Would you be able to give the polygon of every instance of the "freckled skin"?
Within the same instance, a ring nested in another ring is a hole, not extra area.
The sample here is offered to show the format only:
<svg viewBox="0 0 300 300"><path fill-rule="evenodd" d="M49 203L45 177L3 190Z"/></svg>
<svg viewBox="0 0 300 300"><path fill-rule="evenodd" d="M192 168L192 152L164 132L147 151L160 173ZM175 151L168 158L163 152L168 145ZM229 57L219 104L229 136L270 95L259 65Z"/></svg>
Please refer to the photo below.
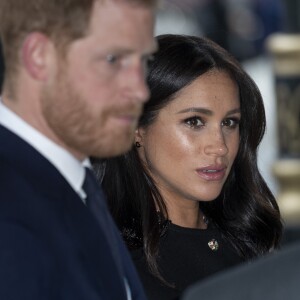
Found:
<svg viewBox="0 0 300 300"><path fill-rule="evenodd" d="M235 82L224 72L214 71L203 75L179 92L173 101L161 110L153 124L146 128L139 128L136 138L143 145L138 152L156 182L169 210L192 209L198 201L212 201L218 196L229 173L237 153L239 145L239 126L227 126L232 118L240 120L240 110L239 91ZM220 180L206 180L197 174L197 169L212 165L226 165L225 176ZM197 121L185 121L193 117L198 117ZM190 111L191 108L200 108L202 111ZM190 126L198 122L202 126Z"/></svg>

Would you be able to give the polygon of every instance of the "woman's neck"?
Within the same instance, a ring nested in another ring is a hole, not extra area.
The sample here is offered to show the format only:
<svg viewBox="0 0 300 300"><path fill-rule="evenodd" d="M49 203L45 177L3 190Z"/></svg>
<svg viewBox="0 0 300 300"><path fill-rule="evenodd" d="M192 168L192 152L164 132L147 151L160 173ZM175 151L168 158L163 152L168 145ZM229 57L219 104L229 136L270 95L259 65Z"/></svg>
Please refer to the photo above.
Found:
<svg viewBox="0 0 300 300"><path fill-rule="evenodd" d="M199 202L194 202L196 203L185 203L184 205L178 206L173 205L175 204L166 203L168 214L168 218L172 223L182 227L190 228L207 229L207 224L206 219L199 207Z"/></svg>

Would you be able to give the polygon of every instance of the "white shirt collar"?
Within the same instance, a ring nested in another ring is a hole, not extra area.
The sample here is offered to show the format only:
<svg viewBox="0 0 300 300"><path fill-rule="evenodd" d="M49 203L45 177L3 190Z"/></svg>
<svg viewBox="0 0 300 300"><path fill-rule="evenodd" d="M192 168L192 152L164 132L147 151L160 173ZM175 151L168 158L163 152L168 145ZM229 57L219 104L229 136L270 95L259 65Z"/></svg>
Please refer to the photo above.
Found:
<svg viewBox="0 0 300 300"><path fill-rule="evenodd" d="M61 174L80 197L84 200L86 196L82 188L83 180L84 182L85 173L84 166L91 167L90 160L87 158L82 162L77 159L71 154L63 148L55 143L30 125L21 118L2 103L0 98L0 124L2 125L17 135L33 147L49 161Z"/></svg>

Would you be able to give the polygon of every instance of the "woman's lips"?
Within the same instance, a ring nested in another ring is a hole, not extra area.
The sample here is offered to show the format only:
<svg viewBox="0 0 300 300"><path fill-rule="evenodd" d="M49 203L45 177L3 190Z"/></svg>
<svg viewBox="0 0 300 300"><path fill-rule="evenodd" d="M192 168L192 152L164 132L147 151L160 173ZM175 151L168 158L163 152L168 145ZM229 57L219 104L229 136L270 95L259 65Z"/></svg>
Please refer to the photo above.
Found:
<svg viewBox="0 0 300 300"><path fill-rule="evenodd" d="M218 181L224 179L224 178L226 174L226 168L225 166L221 166L213 167L215 166L210 166L208 167L200 168L196 170L197 174L202 178L208 181Z"/></svg>

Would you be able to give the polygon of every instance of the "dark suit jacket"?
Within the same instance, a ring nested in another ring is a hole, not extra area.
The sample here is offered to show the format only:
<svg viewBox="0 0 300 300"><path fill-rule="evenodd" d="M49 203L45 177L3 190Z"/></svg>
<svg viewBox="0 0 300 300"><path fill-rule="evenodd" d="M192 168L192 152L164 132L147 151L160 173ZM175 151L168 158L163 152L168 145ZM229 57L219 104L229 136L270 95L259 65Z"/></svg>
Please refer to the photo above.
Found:
<svg viewBox="0 0 300 300"><path fill-rule="evenodd" d="M300 300L300 242L286 247L277 253L274 253L267 257L258 260L252 263L238 267L194 285L187 290L182 300L259 300Z"/></svg>
<svg viewBox="0 0 300 300"><path fill-rule="evenodd" d="M119 300L126 299L126 294L124 286L124 278L126 277L132 290L133 299L145 300L144 293L128 253L110 216L106 220L106 228L101 228L97 220L62 176L47 160L28 144L11 132L0 125L0 296L0 300L97 300L104 299Z"/></svg>

